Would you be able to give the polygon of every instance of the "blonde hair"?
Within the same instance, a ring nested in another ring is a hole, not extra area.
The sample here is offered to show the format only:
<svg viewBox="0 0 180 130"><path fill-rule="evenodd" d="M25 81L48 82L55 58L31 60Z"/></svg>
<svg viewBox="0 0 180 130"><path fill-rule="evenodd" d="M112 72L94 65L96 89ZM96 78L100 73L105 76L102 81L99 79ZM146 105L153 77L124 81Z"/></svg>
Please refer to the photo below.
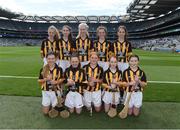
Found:
<svg viewBox="0 0 180 130"><path fill-rule="evenodd" d="M78 34L76 38L79 38L80 36L80 29L83 25L86 29L86 33L87 37L89 37L89 33L88 32L89 26L85 23L80 23L78 27L78 31L79 29Z"/></svg>
<svg viewBox="0 0 180 130"><path fill-rule="evenodd" d="M55 33L54 39L56 40L60 39L60 35L58 30L54 25L50 25L52 26L49 26L48 31L49 33L49 30L53 30Z"/></svg>
<svg viewBox="0 0 180 130"><path fill-rule="evenodd" d="M98 34L99 30L103 29L105 31L106 35L105 38L107 35L107 28L106 27L101 25L101 26L98 27L96 31L96 35L98 38Z"/></svg>

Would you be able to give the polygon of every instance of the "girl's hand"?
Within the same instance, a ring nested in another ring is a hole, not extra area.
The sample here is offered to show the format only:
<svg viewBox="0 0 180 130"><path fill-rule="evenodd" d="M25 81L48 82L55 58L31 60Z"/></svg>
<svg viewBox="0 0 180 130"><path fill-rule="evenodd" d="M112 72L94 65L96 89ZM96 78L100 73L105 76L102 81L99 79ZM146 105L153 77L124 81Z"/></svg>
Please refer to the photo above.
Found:
<svg viewBox="0 0 180 130"><path fill-rule="evenodd" d="M138 83L139 82L139 78L136 74L135 77L134 77L136 82Z"/></svg>
<svg viewBox="0 0 180 130"><path fill-rule="evenodd" d="M95 85L94 82L93 83L92 81L88 83L89 85L90 86L94 86Z"/></svg>
<svg viewBox="0 0 180 130"><path fill-rule="evenodd" d="M75 83L72 79L68 79L68 83L66 83L70 86L75 85Z"/></svg>
<svg viewBox="0 0 180 130"><path fill-rule="evenodd" d="M114 84L118 85L118 81L117 83L116 79L112 79L112 84Z"/></svg>
<svg viewBox="0 0 180 130"><path fill-rule="evenodd" d="M50 73L47 77L47 80L52 80L52 75Z"/></svg>
<svg viewBox="0 0 180 130"><path fill-rule="evenodd" d="M51 82L52 85L56 85L57 83L57 81L53 80Z"/></svg>
<svg viewBox="0 0 180 130"><path fill-rule="evenodd" d="M127 84L130 86L135 86L136 84L136 82L134 81L132 81Z"/></svg>
<svg viewBox="0 0 180 130"><path fill-rule="evenodd" d="M43 82L46 82L47 80L47 78L45 78L44 77Z"/></svg>
<svg viewBox="0 0 180 130"><path fill-rule="evenodd" d="M135 90L135 88L136 87L132 86L130 92L131 90L131 92Z"/></svg>
<svg viewBox="0 0 180 130"><path fill-rule="evenodd" d="M91 77L91 81L93 82L97 82L97 79L93 77Z"/></svg>

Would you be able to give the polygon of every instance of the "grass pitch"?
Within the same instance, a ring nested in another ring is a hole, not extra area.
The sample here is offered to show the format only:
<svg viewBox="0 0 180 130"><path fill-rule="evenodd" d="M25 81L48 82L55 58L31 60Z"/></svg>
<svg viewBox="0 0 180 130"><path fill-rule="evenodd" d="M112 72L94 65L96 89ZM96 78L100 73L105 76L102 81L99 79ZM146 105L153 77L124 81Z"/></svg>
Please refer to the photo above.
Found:
<svg viewBox="0 0 180 130"><path fill-rule="evenodd" d="M59 118L55 119L50 119L42 115L40 110L41 104L40 98L41 94L40 86L38 86L37 79L6 78L0 77L0 104L1 108L0 115L0 128L180 128L180 94L179 96L180 88L180 84L154 83L148 83L148 87L144 90L144 101L142 110L142 114L137 118L132 117L128 117L125 121L118 118L111 119L106 116L103 112L94 114L93 117L89 117L88 113L84 110L83 114L79 116L73 114L69 119L63 119ZM42 67L42 61L40 57L40 47L0 47L0 76L25 76L38 77L40 68ZM134 50L134 53L140 55L140 66L145 72L149 81L173 81L180 82L180 55L176 54L160 52L154 52L139 50ZM121 110L119 107L119 111Z"/></svg>

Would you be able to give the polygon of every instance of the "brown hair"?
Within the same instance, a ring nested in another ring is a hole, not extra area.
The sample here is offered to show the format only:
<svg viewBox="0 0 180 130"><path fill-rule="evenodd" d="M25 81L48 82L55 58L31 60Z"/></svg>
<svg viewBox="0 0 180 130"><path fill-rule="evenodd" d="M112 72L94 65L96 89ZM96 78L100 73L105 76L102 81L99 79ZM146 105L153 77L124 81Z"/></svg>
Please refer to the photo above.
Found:
<svg viewBox="0 0 180 130"><path fill-rule="evenodd" d="M55 57L55 53L53 51L49 51L46 56L46 58L51 55L54 55Z"/></svg>
<svg viewBox="0 0 180 130"><path fill-rule="evenodd" d="M70 57L70 59L75 58L73 57L77 57L79 61L79 56L78 52L73 52Z"/></svg>
<svg viewBox="0 0 180 130"><path fill-rule="evenodd" d="M101 26L98 27L96 31L96 35L98 38L98 34L99 30L103 29L105 32L107 37L107 28L106 27L101 25Z"/></svg>
<svg viewBox="0 0 180 130"><path fill-rule="evenodd" d="M124 39L127 40L128 34L128 32L126 26L122 25L121 24L118 28L118 33L120 29L123 29L125 31L125 35Z"/></svg>
<svg viewBox="0 0 180 130"><path fill-rule="evenodd" d="M69 39L70 43L74 43L73 42L72 29L70 26L66 25L65 24L62 28L63 31L63 28L67 28L69 30L70 34L68 36L68 41Z"/></svg>
<svg viewBox="0 0 180 130"><path fill-rule="evenodd" d="M138 55L134 54L132 55L130 55L128 59L129 62L130 60L130 59L135 57L136 59L137 57L138 61L140 60Z"/></svg>
<svg viewBox="0 0 180 130"><path fill-rule="evenodd" d="M50 70L50 69L48 64L47 64L43 67L42 74L45 79L48 75ZM54 55L55 57L55 53L52 51L51 51L47 53L46 58L51 55Z"/></svg>
<svg viewBox="0 0 180 130"><path fill-rule="evenodd" d="M95 56L96 54L99 59L99 53L95 52L96 51L92 51L89 53L89 57L90 57L95 54Z"/></svg>

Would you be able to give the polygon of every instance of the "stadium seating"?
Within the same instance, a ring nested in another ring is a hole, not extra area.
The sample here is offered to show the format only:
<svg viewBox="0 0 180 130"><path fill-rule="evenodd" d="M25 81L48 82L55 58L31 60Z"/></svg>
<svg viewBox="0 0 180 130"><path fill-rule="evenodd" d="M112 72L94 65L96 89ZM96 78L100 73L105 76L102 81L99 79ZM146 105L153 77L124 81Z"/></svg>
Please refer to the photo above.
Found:
<svg viewBox="0 0 180 130"><path fill-rule="evenodd" d="M158 44L160 42L148 41L148 43L146 39L156 39L164 37L168 37L173 35L177 35L180 31L180 9L173 11L170 13L158 18L150 20L131 22L109 23L88 23L89 27L90 36L92 40L96 39L96 28L101 25L103 25L107 27L108 33L108 37L107 35L108 40L113 41L117 38L116 32L119 25L124 25L127 27L129 34L128 36L129 40L133 41L133 43L137 43L138 44L133 44L133 47L139 47L143 48L144 45L152 46L152 43ZM78 32L78 24L80 23L46 23L30 22L18 21L7 19L0 19L0 41L1 41L0 45L14 45L14 44L10 42L9 44L3 44L5 43L3 38L5 38L9 41L12 41L12 39L19 42L24 42L21 44L26 45L29 41L29 45L39 45L39 42L35 42L41 40L47 37L47 30L50 25L54 25L60 30L64 24L66 24L72 27L72 30L74 38L75 38ZM179 41L179 38L177 38L177 41ZM24 39L28 39L29 40L24 40ZM149 47L145 47L148 48L149 50Z"/></svg>
<svg viewBox="0 0 180 130"><path fill-rule="evenodd" d="M137 48L141 48L145 50L160 51L172 51L179 50L180 48L180 36L178 35L174 36L170 36L162 38L149 39L139 40L131 40L131 42L133 46L133 47Z"/></svg>

